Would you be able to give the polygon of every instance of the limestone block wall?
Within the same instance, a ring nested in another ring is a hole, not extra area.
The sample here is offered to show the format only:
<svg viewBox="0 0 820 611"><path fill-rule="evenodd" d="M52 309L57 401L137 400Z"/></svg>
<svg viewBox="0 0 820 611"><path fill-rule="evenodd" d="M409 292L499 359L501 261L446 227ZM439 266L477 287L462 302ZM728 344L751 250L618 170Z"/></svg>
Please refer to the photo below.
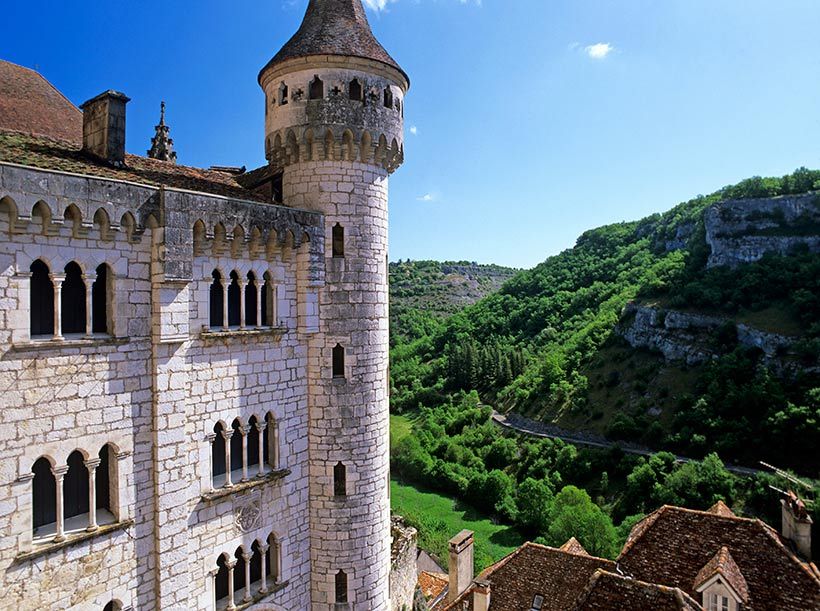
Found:
<svg viewBox="0 0 820 611"><path fill-rule="evenodd" d="M347 606L357 609L389 609L390 531L388 488L389 473L387 239L387 170L367 164L347 161L319 161L286 166L283 191L287 202L324 213L325 284L318 291L320 332L310 340L308 354L311 553L313 609L336 609L336 575L342 570L347 578ZM346 467L346 494L339 497L334 489L334 466L340 463ZM337 223L344 228L344 256L333 256L332 229ZM332 353L337 344L344 348L344 376L333 376Z"/></svg>
<svg viewBox="0 0 820 611"><path fill-rule="evenodd" d="M277 588L261 602L286 609L310 607L308 403L308 337L299 321L318 318L317 289L323 282L323 226L320 215L294 209L23 168L0 164L0 342L4 425L0 438L0 584L6 594L0 608L31 609L101 608L113 599L127 609L214 609L214 576L218 556L274 534L280 549ZM105 443L114 449L110 472L113 516L101 516L99 531L70 527L67 541L32 540L32 464L45 455L58 473L72 451L79 450L90 464ZM61 340L29 336L30 265L38 257L59 273L70 260L79 264L90 283L97 264L108 263L112 273L109 334L67 335ZM276 423L277 471L215 497L210 458L214 424L263 418L268 412ZM270 277L277 318L265 329L210 329L209 296L212 269Z"/></svg>

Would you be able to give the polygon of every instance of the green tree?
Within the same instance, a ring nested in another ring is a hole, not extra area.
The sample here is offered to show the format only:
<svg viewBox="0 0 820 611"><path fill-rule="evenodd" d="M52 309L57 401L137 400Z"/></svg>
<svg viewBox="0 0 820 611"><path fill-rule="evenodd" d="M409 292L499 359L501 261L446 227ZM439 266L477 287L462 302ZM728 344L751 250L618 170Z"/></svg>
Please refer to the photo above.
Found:
<svg viewBox="0 0 820 611"><path fill-rule="evenodd" d="M610 518L594 503L586 492L574 486L566 486L556 496L551 507L549 519L548 539L553 546L559 546L574 536L589 553L596 556L611 558L616 554L617 534Z"/></svg>

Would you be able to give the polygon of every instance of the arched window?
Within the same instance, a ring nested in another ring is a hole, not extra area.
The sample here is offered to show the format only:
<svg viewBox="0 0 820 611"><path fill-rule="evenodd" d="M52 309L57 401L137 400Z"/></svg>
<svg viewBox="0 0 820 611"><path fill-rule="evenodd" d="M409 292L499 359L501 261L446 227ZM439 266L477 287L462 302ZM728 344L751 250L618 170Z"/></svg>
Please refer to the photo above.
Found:
<svg viewBox="0 0 820 611"><path fill-rule="evenodd" d="M56 482L52 471L51 464L46 458L41 457L34 463L32 470L34 475L33 479L32 496L33 530L36 537L39 528L56 522Z"/></svg>
<svg viewBox="0 0 820 611"><path fill-rule="evenodd" d="M332 256L335 258L344 258L344 228L338 223L332 227Z"/></svg>
<svg viewBox="0 0 820 611"><path fill-rule="evenodd" d="M215 577L215 598L218 602L228 596L228 587L229 571L225 555L221 554L217 560L218 571Z"/></svg>
<svg viewBox="0 0 820 611"><path fill-rule="evenodd" d="M214 489L219 487L224 479L226 473L225 454L225 440L223 436L223 427L222 423L217 423L214 427L214 438L211 447L212 451L211 455L212 475Z"/></svg>
<svg viewBox="0 0 820 611"><path fill-rule="evenodd" d="M288 86L284 82L280 84L279 93L279 105L288 105Z"/></svg>
<svg viewBox="0 0 820 611"><path fill-rule="evenodd" d="M249 469L253 466L258 468L260 459L261 458L260 453L259 434L256 426L258 421L255 416L251 416L248 423L248 428L249 430L247 442L247 452L248 458L247 460Z"/></svg>
<svg viewBox="0 0 820 611"><path fill-rule="evenodd" d="M334 491L334 496L339 497L343 497L347 496L346 483L346 466L340 462L333 467Z"/></svg>
<svg viewBox="0 0 820 611"><path fill-rule="evenodd" d="M67 520L72 517L88 513L89 509L89 478L83 455L76 450L69 455L67 462L68 470L63 480L64 503L64 518Z"/></svg>
<svg viewBox="0 0 820 611"><path fill-rule="evenodd" d="M120 603L112 600L112 601L108 602L103 609L103 611L121 611L122 607Z"/></svg>
<svg viewBox="0 0 820 611"><path fill-rule="evenodd" d="M234 595L235 599L241 598L238 595L240 591L244 589L246 585L245 576L245 561L242 548L241 546L236 549L234 556L236 563L233 571L234 591Z"/></svg>
<svg viewBox="0 0 820 611"><path fill-rule="evenodd" d="M345 349L339 343L332 349L332 374L334 378L345 378Z"/></svg>
<svg viewBox="0 0 820 611"><path fill-rule="evenodd" d="M263 433L263 457L264 463L273 469L277 469L278 452L277 441L277 425L272 413L268 413L265 418L267 424Z"/></svg>
<svg viewBox="0 0 820 611"><path fill-rule="evenodd" d="M267 574L275 584L280 580L279 551L279 544L275 534L271 533L267 539L268 548L267 552L266 565Z"/></svg>
<svg viewBox="0 0 820 611"><path fill-rule="evenodd" d="M231 463L230 467L231 471L241 471L243 459L243 446L242 442L243 436L239 419L235 419L232 424L233 435L230 440L231 459Z"/></svg>
<svg viewBox="0 0 820 611"><path fill-rule="evenodd" d="M261 580L262 574L262 555L258 541L254 541L251 548L252 551L250 563L250 582L253 584Z"/></svg>
<svg viewBox="0 0 820 611"><path fill-rule="evenodd" d="M362 101L362 87L358 79L353 79L349 84L349 96L350 100Z"/></svg>
<svg viewBox="0 0 820 611"><path fill-rule="evenodd" d="M103 510L113 513L111 498L111 488L112 474L111 469L115 462L113 459L114 451L111 445L107 444L100 449L98 456L100 460L100 462L96 469L95 478L96 509ZM98 511L98 521L107 522L107 516L101 516Z"/></svg>
<svg viewBox="0 0 820 611"><path fill-rule="evenodd" d="M309 85L309 100L318 100L324 98L324 92L323 81L316 74L312 80Z"/></svg>
<svg viewBox="0 0 820 611"><path fill-rule="evenodd" d="M264 275L264 284L262 288L262 302L261 306L262 316L262 326L271 327L276 326L276 316L277 318L275 293L272 279L270 273L266 272Z"/></svg>
<svg viewBox="0 0 820 611"><path fill-rule="evenodd" d="M247 275L247 282L245 288L245 318L246 326L257 326L258 323L257 318L257 281L254 272L250 271Z"/></svg>
<svg viewBox="0 0 820 611"><path fill-rule="evenodd" d="M228 288L228 322L229 326L239 326L240 322L241 292L238 281L238 275L236 271L232 271L230 274L230 279L231 281Z"/></svg>
<svg viewBox="0 0 820 611"><path fill-rule="evenodd" d="M64 267L65 279L62 286L61 299L61 314L62 318L61 327L63 334L86 333L86 289L81 268L77 263L72 261Z"/></svg>
<svg viewBox="0 0 820 611"><path fill-rule="evenodd" d="M343 604L348 602L348 581L346 573L340 570L335 576L335 602L338 603Z"/></svg>
<svg viewBox="0 0 820 611"><path fill-rule="evenodd" d="M388 87L384 89L384 107L389 108L393 108L393 94L391 89Z"/></svg>
<svg viewBox="0 0 820 611"><path fill-rule="evenodd" d="M33 262L30 267L31 276L30 283L30 336L50 336L54 334L54 287L50 277L49 268L43 261L38 259Z"/></svg>
<svg viewBox="0 0 820 611"><path fill-rule="evenodd" d="M224 294L221 275L219 271L215 269L212 273L213 281L210 287L210 325L211 329L223 326L224 304Z"/></svg>
<svg viewBox="0 0 820 611"><path fill-rule="evenodd" d="M102 264L96 268L96 279L92 286L92 329L93 333L97 333L112 334L110 297L113 293L111 285L111 276L108 265Z"/></svg>

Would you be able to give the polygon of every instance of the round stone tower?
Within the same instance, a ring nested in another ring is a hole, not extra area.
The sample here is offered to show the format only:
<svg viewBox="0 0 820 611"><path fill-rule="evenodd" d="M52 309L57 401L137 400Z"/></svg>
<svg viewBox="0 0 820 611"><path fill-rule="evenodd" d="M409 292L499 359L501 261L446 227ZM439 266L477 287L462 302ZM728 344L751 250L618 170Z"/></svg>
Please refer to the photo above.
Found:
<svg viewBox="0 0 820 611"><path fill-rule="evenodd" d="M387 233L388 176L403 162L403 106L410 79L372 35L361 0L310 0L302 26L260 73L259 82L266 95L266 155L269 161L275 198L280 193L285 204L321 212L325 215L324 282L317 282L314 272L300 300L300 319L316 321L306 332L308 347L311 567L311 598L314 609L388 609L390 562L388 363L388 302Z"/></svg>

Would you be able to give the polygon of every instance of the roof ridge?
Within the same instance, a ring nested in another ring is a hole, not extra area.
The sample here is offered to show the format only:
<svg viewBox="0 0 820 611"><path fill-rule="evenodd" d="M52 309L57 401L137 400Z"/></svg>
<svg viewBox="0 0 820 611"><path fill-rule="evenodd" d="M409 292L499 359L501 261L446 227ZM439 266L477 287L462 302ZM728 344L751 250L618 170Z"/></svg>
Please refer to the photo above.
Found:
<svg viewBox="0 0 820 611"><path fill-rule="evenodd" d="M659 508L647 515L633 526L616 560L619 561L633 548L636 541L655 525L660 517L666 510L672 506L664 504ZM646 523L646 525L634 538L632 535L639 526Z"/></svg>

